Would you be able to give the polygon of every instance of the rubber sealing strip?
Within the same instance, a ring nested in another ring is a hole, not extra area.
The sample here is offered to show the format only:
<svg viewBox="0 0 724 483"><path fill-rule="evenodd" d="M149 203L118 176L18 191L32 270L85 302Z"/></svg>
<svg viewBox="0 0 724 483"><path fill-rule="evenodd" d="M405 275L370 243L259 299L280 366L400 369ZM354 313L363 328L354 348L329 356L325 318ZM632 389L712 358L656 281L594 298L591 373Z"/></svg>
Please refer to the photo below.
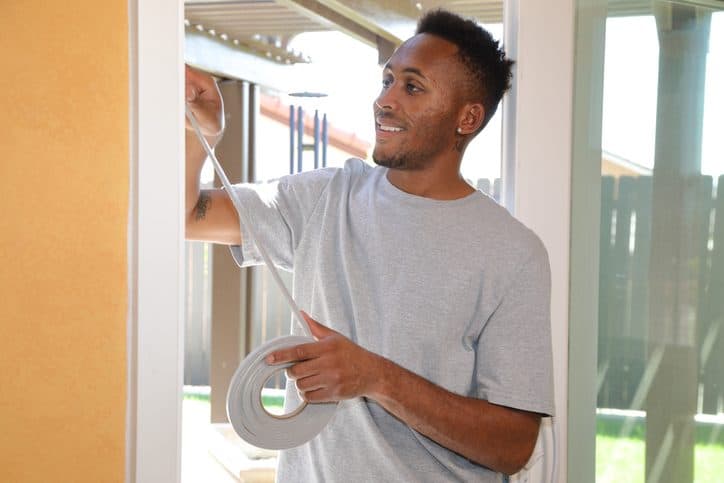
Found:
<svg viewBox="0 0 724 483"><path fill-rule="evenodd" d="M265 383L272 375L292 365L292 363L270 366L265 361L266 356L272 352L280 349L314 341L311 332L298 307L283 282L265 249L254 234L251 224L247 222L241 202L229 181L222 167L202 133L195 117L187 103L186 114L192 126L237 212L244 236L254 241L255 245L296 319L306 336L286 336L273 339L260 346L250 353L240 364L231 380L227 395L227 415L234 430L242 439L255 446L267 449L281 450L295 447L305 443L319 434L333 416L337 406L337 403L320 403L308 404L304 403L292 412L282 416L276 416L269 413L263 408L261 393Z"/></svg>
<svg viewBox="0 0 724 483"><path fill-rule="evenodd" d="M319 434L335 413L336 403L319 403L311 404L303 403L291 413L283 416L276 416L267 412L262 405L261 392L265 382L276 373L292 365L291 363L274 366L267 365L263 358L272 351L282 348L314 341L314 339L302 336L283 336L271 340L256 349L243 360L233 377L227 394L227 412L233 428L240 437L252 445L268 449L289 449L305 443Z"/></svg>

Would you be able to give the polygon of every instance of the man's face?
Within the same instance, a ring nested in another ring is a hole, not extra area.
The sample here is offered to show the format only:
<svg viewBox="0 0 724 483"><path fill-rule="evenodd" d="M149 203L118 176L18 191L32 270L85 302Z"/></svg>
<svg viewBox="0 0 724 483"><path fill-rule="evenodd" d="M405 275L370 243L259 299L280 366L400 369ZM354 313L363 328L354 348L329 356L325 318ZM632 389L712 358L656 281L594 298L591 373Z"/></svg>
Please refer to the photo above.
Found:
<svg viewBox="0 0 724 483"><path fill-rule="evenodd" d="M377 164L391 168L412 170L424 168L454 149L461 95L457 92L464 87L464 69L457 56L458 47L441 38L427 34L419 34L405 42L391 57L383 72L383 86L380 94L374 104L374 111L376 127L376 143L373 153L373 159Z"/></svg>

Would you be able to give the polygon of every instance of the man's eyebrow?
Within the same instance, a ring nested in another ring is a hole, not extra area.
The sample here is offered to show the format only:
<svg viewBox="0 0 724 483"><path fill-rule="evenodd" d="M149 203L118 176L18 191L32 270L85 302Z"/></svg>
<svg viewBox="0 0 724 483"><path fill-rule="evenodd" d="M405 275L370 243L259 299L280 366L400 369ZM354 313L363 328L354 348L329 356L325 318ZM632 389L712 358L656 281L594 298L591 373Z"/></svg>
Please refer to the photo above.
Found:
<svg viewBox="0 0 724 483"><path fill-rule="evenodd" d="M413 67L407 67L402 70L403 73L411 73L416 75L426 80L428 80L427 79L420 69ZM385 66L384 70L394 70L394 65L389 63Z"/></svg>

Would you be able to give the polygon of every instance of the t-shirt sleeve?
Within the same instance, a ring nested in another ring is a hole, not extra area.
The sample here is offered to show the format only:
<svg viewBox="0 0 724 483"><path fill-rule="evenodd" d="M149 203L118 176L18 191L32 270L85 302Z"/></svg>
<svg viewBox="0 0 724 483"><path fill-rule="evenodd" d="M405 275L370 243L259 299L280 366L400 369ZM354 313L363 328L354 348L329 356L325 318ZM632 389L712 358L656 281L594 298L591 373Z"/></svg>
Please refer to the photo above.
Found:
<svg viewBox="0 0 724 483"><path fill-rule="evenodd" d="M268 183L260 184L238 184L233 187L242 204L244 218L242 222L242 245L230 247L232 255L239 266L244 267L263 263L254 239L249 233L245 233L243 228L248 222L253 233L264 247L275 265L286 270L292 270L295 250L304 233L305 226L336 170L332 168L326 168L284 177Z"/></svg>
<svg viewBox="0 0 724 483"><path fill-rule="evenodd" d="M479 340L476 354L475 383L477 396L495 404L550 415L554 414L554 402L550 312L550 269L547 254L542 244L538 241L528 258L517 271L498 305L485 325Z"/></svg>

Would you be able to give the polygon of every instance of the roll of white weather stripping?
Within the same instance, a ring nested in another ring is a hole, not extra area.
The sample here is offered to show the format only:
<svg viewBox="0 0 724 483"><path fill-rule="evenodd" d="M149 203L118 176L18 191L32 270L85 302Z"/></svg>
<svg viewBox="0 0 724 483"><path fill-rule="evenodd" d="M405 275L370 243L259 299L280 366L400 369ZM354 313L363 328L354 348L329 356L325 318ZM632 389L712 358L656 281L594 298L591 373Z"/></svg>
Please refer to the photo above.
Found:
<svg viewBox="0 0 724 483"><path fill-rule="evenodd" d="M263 408L261 393L264 384L273 374L292 365L291 363L271 366L265 362L265 357L272 352L280 349L314 341L311 332L298 307L281 279L266 250L259 242L253 231L253 227L247 221L240 201L223 169L203 135L196 119L187 104L186 115L217 173L237 212L244 237L253 240L264 262L305 334L304 336L286 336L273 339L255 349L240 364L231 380L227 396L227 414L234 430L241 438L253 445L261 448L278 450L296 447L314 438L326 425L333 415L337 405L333 403L302 404L293 412L280 416L270 414Z"/></svg>

